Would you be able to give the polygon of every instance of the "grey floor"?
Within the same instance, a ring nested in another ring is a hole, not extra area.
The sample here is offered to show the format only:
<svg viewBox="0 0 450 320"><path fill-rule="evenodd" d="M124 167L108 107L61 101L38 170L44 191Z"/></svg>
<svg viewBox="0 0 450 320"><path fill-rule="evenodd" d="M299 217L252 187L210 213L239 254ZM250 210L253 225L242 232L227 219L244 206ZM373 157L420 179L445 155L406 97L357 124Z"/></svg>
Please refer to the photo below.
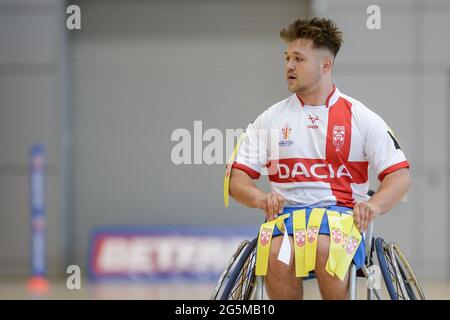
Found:
<svg viewBox="0 0 450 320"><path fill-rule="evenodd" d="M2 278L0 281L0 299L65 299L84 299L88 300L115 299L175 300L184 299L204 300L209 298L215 283L207 283L197 284L193 283L149 284L114 284L110 283L96 284L82 281L80 290L68 290L64 279L50 279L50 291L45 294L34 294L27 289L26 284L26 279L14 279ZM450 299L450 282L446 281L430 280L424 281L420 281L428 299ZM305 300L320 299L320 295L315 279L304 283ZM366 288L364 279L358 279L358 299L365 299L365 292Z"/></svg>

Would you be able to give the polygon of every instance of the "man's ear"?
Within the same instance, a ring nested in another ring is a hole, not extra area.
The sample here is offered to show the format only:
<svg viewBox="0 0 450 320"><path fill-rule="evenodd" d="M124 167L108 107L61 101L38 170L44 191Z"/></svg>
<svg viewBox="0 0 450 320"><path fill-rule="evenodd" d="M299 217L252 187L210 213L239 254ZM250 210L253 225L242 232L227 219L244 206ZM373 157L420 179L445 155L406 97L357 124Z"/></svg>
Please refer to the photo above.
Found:
<svg viewBox="0 0 450 320"><path fill-rule="evenodd" d="M330 55L326 55L323 60L323 71L324 73L329 72L331 72L333 65L333 59Z"/></svg>

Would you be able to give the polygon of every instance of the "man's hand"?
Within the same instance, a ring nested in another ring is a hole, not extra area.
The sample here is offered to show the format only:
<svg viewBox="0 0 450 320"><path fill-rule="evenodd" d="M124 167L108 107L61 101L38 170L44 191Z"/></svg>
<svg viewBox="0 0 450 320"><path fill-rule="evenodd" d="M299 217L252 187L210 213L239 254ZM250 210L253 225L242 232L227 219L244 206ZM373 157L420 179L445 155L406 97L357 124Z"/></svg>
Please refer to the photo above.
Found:
<svg viewBox="0 0 450 320"><path fill-rule="evenodd" d="M360 232L364 232L367 228L369 223L378 215L382 213L381 212L379 208L375 205L371 203L367 202L360 202L355 205L353 209L353 215L355 223Z"/></svg>
<svg viewBox="0 0 450 320"><path fill-rule="evenodd" d="M266 193L262 194L260 198L257 202L257 207L264 210L267 221L271 221L277 218L278 214L282 213L285 200L281 195L275 192Z"/></svg>

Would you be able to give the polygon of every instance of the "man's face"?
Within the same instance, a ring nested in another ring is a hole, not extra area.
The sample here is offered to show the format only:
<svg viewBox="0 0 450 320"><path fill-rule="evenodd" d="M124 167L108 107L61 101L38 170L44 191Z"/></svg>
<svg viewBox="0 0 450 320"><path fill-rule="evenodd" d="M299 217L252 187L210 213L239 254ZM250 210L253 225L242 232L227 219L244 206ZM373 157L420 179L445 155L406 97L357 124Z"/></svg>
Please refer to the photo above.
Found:
<svg viewBox="0 0 450 320"><path fill-rule="evenodd" d="M326 50L314 48L312 46L313 42L309 39L296 39L288 44L288 46L285 52L285 75L287 82L289 91L300 94L307 92L317 84L321 80L323 73L323 63L326 56Z"/></svg>

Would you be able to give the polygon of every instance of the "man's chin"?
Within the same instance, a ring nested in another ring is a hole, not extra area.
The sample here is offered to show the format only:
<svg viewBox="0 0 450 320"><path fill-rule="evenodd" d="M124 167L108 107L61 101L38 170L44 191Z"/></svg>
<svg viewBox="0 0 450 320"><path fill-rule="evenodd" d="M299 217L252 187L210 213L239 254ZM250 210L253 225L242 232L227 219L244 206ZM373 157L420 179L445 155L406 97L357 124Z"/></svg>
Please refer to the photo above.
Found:
<svg viewBox="0 0 450 320"><path fill-rule="evenodd" d="M298 88L297 87L288 85L288 89L291 93L295 93L298 92Z"/></svg>
<svg viewBox="0 0 450 320"><path fill-rule="evenodd" d="M296 87L298 86L289 86L288 84L288 90L292 93L296 93L298 94L303 92L304 90L301 88Z"/></svg>
<svg viewBox="0 0 450 320"><path fill-rule="evenodd" d="M307 94L309 92L310 88L311 87L299 86L289 86L288 84L288 90L293 93L299 94L299 95L303 94Z"/></svg>

